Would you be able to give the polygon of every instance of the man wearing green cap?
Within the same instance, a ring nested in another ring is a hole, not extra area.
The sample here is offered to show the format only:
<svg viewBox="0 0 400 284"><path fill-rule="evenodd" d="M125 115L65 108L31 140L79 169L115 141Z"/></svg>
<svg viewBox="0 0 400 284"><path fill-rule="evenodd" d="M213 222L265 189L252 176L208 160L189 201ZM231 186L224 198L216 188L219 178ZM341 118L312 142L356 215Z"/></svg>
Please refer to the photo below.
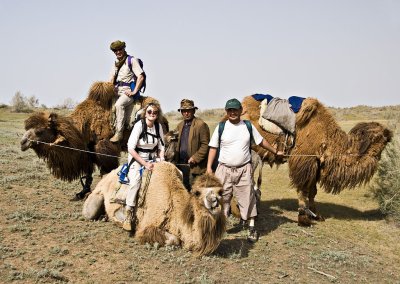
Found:
<svg viewBox="0 0 400 284"><path fill-rule="evenodd" d="M215 129L209 144L210 147L207 166L207 172L212 173L212 165L217 154L217 149L219 149L218 165L215 174L223 184L223 190L222 199L225 217L228 217L230 210L230 203L233 195L236 197L242 220L249 221L249 230L248 241L253 242L258 241L258 233L255 229L255 218L257 214L255 193L252 187L251 146L252 141L278 156L284 155L282 151L278 151L273 147L264 139L253 125L247 126L246 122L241 120L242 106L240 102L236 99L231 99L226 102L225 109L228 120L225 122L222 134L220 136L219 125Z"/></svg>
<svg viewBox="0 0 400 284"><path fill-rule="evenodd" d="M126 108L132 104L140 96L139 92L141 89L145 80L145 73L142 68L138 59L133 57L129 56L125 50L126 46L125 42L119 40L111 43L110 48L116 55L116 60L112 70L112 75L110 81L114 84L118 97L118 98L115 104L116 111L115 134L110 140L112 142L119 142L123 137L123 131L125 123L127 119L127 113Z"/></svg>

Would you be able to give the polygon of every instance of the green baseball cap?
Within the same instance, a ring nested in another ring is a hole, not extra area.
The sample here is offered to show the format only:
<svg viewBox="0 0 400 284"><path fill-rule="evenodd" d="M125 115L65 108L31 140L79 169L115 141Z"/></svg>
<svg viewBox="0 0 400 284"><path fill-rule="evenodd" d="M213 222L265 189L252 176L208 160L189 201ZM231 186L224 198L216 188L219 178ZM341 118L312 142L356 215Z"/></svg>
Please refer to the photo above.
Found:
<svg viewBox="0 0 400 284"><path fill-rule="evenodd" d="M241 103L240 102L240 101L235 98L231 99L227 101L225 106L225 110L230 109L241 109L242 107Z"/></svg>

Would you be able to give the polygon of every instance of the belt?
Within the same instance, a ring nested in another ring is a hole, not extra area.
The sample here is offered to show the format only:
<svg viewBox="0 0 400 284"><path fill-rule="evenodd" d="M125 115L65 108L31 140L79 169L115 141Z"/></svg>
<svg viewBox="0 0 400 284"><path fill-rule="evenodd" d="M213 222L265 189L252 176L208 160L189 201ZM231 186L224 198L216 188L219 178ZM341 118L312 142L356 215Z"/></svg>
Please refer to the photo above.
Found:
<svg viewBox="0 0 400 284"><path fill-rule="evenodd" d="M147 149L136 147L135 150L136 152L151 153L156 152L154 151L158 150L158 145L155 146L155 147L151 149Z"/></svg>
<svg viewBox="0 0 400 284"><path fill-rule="evenodd" d="M117 82L116 86L120 87L121 86L130 86L131 83L121 82L122 81L118 82Z"/></svg>
<svg viewBox="0 0 400 284"><path fill-rule="evenodd" d="M222 165L228 168L233 169L237 169L245 166L251 162L247 162L243 164L238 166L230 166L226 164L222 163L219 163Z"/></svg>

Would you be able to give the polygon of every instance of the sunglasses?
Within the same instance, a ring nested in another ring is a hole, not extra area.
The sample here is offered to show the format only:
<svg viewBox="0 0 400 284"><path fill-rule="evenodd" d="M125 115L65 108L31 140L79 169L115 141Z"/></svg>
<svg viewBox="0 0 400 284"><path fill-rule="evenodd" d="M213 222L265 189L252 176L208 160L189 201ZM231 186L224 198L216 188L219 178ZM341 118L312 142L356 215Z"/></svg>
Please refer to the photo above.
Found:
<svg viewBox="0 0 400 284"><path fill-rule="evenodd" d="M147 114L152 115L152 114L157 115L158 115L159 112L157 111L147 110Z"/></svg>

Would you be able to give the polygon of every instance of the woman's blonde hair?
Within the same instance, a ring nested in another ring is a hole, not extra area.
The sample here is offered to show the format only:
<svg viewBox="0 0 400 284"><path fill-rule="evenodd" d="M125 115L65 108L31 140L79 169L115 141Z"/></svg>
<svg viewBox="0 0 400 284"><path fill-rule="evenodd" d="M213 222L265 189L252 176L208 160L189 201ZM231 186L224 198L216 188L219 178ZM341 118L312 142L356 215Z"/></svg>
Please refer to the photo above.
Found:
<svg viewBox="0 0 400 284"><path fill-rule="evenodd" d="M141 114L141 119L145 119L145 114L146 116L147 110L150 106L151 108L152 106L153 110L158 111L158 116L157 114L156 122L160 123L161 111L162 113L161 108L159 104L154 102L152 102L148 104L142 109L144 110Z"/></svg>

